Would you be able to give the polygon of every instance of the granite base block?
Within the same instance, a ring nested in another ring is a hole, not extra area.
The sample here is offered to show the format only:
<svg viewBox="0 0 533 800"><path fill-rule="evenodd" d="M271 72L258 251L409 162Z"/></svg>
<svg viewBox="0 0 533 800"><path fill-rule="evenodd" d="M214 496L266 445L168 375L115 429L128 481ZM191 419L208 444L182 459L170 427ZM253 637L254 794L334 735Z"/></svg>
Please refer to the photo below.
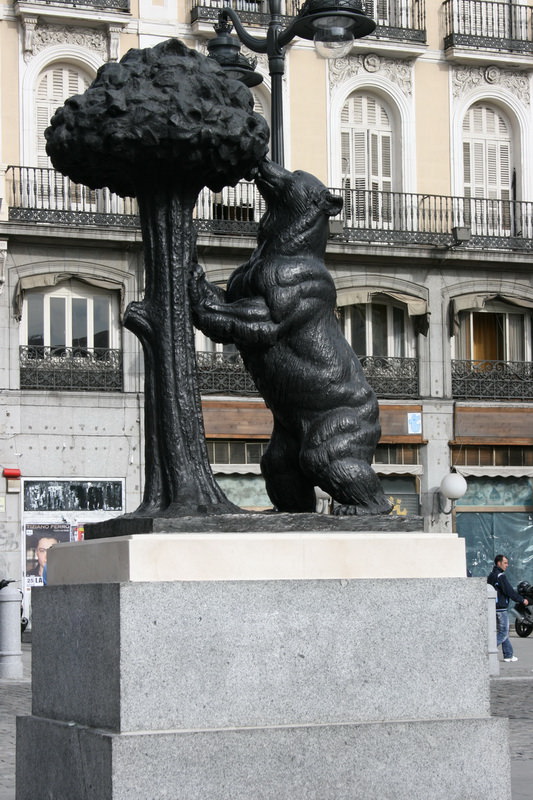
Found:
<svg viewBox="0 0 533 800"><path fill-rule="evenodd" d="M297 725L489 715L489 694L486 583L483 579L449 578L443 579L363 580L237 581L101 584L50 586L33 594L33 711L34 715L120 731Z"/></svg>
<svg viewBox="0 0 533 800"><path fill-rule="evenodd" d="M493 718L349 725L122 734L115 734L33 717L18 719L17 800L425 800L511 800L506 720Z"/></svg>

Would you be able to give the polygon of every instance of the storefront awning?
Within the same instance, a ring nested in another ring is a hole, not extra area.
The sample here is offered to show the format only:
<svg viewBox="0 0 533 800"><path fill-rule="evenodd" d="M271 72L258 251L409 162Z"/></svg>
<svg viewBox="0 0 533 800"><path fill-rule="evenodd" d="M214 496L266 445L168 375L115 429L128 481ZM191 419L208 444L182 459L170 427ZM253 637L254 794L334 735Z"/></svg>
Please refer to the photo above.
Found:
<svg viewBox="0 0 533 800"><path fill-rule="evenodd" d="M494 477L507 478L511 477L516 478L526 477L533 478L533 467L485 466L461 466L454 467L457 472L465 477L471 476L474 477Z"/></svg>

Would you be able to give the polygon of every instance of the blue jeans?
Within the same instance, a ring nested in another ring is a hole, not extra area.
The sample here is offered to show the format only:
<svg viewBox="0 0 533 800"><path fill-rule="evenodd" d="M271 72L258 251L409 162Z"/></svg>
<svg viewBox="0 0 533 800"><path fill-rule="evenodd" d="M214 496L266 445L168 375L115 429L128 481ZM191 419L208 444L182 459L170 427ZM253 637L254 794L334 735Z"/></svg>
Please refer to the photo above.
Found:
<svg viewBox="0 0 533 800"><path fill-rule="evenodd" d="M496 622L497 646L502 645L503 658L511 658L513 655L513 649L509 637L509 618L507 610L496 610Z"/></svg>

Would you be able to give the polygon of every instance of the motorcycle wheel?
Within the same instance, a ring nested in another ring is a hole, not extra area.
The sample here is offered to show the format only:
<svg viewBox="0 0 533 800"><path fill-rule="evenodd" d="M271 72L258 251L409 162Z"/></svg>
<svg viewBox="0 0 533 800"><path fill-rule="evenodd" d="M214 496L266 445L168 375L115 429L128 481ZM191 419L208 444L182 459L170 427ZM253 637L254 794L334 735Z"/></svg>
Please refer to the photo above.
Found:
<svg viewBox="0 0 533 800"><path fill-rule="evenodd" d="M524 622L516 619L515 624L515 630L518 636L522 638L528 637L533 631L533 624L528 622Z"/></svg>

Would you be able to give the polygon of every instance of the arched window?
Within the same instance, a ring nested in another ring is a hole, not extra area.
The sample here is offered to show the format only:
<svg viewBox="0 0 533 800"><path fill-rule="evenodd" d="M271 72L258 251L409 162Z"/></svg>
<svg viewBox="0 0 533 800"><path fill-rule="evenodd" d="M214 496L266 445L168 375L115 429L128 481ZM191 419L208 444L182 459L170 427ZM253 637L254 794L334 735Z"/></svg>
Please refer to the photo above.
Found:
<svg viewBox="0 0 533 800"><path fill-rule="evenodd" d="M34 281L36 287L25 289L22 311L20 366L21 389L112 391L122 390L122 365L120 348L119 293L100 288L96 277L90 284L68 279L50 287L46 275L43 280L37 276Z"/></svg>
<svg viewBox="0 0 533 800"><path fill-rule="evenodd" d="M50 163L46 153L44 131L49 126L51 118L58 107L62 106L65 100L73 95L83 93L88 87L92 80L89 73L72 64L62 63L56 63L47 67L40 75L37 83L35 101L35 125L34 129L36 133L35 151L37 155L37 167L49 167Z"/></svg>
<svg viewBox="0 0 533 800"><path fill-rule="evenodd" d="M391 192L393 188L393 132L391 116L384 103L374 95L354 91L347 99L341 113L341 173L344 193L346 218L364 222L388 222L391 216Z"/></svg>
<svg viewBox="0 0 533 800"><path fill-rule="evenodd" d="M511 205L513 186L512 149L511 126L501 111L497 108L487 104L477 103L468 109L463 122L463 163L464 197L473 199L467 206L467 222L478 234L493 235L510 232L511 227Z"/></svg>

